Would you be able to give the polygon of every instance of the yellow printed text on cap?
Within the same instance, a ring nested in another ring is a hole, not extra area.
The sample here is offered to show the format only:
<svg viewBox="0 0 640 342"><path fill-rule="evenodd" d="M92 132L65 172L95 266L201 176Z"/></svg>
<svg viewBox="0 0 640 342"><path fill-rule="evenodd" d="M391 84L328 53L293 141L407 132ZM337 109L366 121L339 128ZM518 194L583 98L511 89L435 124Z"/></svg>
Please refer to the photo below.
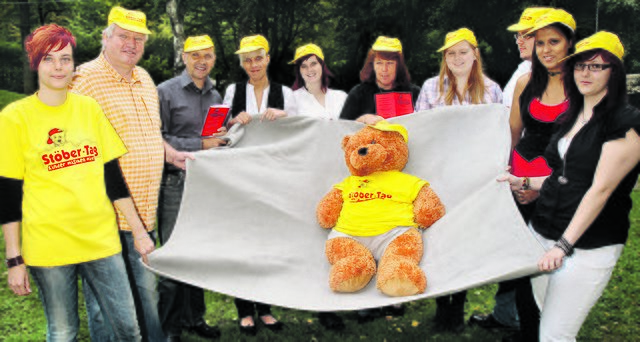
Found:
<svg viewBox="0 0 640 342"><path fill-rule="evenodd" d="M524 10L520 18L519 22L508 27L507 30L517 32L531 29L535 25L535 21L540 17L553 9L554 8L540 7L532 7Z"/></svg>
<svg viewBox="0 0 640 342"><path fill-rule="evenodd" d="M402 52L402 45L399 39L382 36L379 36L373 45L371 49L375 51L392 52Z"/></svg>
<svg viewBox="0 0 640 342"><path fill-rule="evenodd" d="M253 36L248 36L241 39L239 51L238 49L234 54L241 54L255 51L260 49L264 49L266 53L269 53L269 44L265 37L261 35L255 35Z"/></svg>
<svg viewBox="0 0 640 342"><path fill-rule="evenodd" d="M459 42L466 41L473 46L477 48L477 41L475 36L473 32L467 28L461 28L455 31L447 33L445 40L445 44L441 48L436 51L439 52L443 51L459 43Z"/></svg>
<svg viewBox="0 0 640 342"><path fill-rule="evenodd" d="M210 48L214 48L214 44L211 39L208 35L204 35L200 36L195 36L187 38L184 44L184 52L189 52L207 49Z"/></svg>
<svg viewBox="0 0 640 342"><path fill-rule="evenodd" d="M294 65L296 61L303 57L311 54L315 55L322 60L324 60L324 56L322 51L320 47L312 43L302 46L297 48L295 54L294 59L289 63Z"/></svg>
<svg viewBox="0 0 640 342"><path fill-rule="evenodd" d="M552 24L556 23L560 23L574 31L576 30L576 22L571 14L561 9L552 9L541 16L536 20L534 26L526 34L530 34L540 29Z"/></svg>
<svg viewBox="0 0 640 342"><path fill-rule="evenodd" d="M130 10L117 6L112 8L109 14L108 19L108 26L115 24L123 29L139 33L146 34L151 34L146 25L146 16L143 12L139 11Z"/></svg>

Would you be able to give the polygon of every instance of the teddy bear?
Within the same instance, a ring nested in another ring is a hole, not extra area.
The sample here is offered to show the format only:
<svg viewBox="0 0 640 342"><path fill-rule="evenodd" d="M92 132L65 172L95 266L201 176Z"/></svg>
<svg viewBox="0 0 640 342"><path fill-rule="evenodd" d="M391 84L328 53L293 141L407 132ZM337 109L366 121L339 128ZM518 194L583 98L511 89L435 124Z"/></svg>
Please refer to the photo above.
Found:
<svg viewBox="0 0 640 342"><path fill-rule="evenodd" d="M374 125L366 126L354 134L343 138L342 143L346 163L351 175L335 186L321 199L316 211L317 219L321 228L332 229L325 244L325 252L331 267L329 277L330 288L336 292L355 292L365 287L377 272L376 288L388 296L406 296L424 293L427 283L425 274L419 266L423 253L422 233L417 228L427 229L445 214L445 207L427 181L402 172L408 160L408 134L406 128L383 120ZM379 261L376 273L376 259Z"/></svg>

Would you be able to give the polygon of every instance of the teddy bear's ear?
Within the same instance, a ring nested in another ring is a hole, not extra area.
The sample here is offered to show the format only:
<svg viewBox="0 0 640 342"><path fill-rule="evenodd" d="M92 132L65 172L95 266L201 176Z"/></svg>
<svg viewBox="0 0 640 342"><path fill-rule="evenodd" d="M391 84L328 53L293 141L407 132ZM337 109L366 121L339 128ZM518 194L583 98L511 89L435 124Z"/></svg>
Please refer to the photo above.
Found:
<svg viewBox="0 0 640 342"><path fill-rule="evenodd" d="M345 136L342 141L342 149L345 150L346 150L346 147L351 137L350 135L346 136Z"/></svg>

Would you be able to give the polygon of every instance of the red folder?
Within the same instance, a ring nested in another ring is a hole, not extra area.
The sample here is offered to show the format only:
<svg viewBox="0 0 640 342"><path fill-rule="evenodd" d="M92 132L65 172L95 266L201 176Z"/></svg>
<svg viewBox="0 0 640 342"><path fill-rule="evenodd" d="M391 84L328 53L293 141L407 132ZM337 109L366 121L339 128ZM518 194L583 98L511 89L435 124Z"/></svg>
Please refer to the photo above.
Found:
<svg viewBox="0 0 640 342"><path fill-rule="evenodd" d="M413 113L414 110L411 92L388 92L386 93L381 93L375 94L376 108L377 115L381 116L386 119L397 116Z"/></svg>
<svg viewBox="0 0 640 342"><path fill-rule="evenodd" d="M230 110L230 106L218 105L214 105L209 108L203 128L201 136L210 136L218 132L224 123L227 116Z"/></svg>

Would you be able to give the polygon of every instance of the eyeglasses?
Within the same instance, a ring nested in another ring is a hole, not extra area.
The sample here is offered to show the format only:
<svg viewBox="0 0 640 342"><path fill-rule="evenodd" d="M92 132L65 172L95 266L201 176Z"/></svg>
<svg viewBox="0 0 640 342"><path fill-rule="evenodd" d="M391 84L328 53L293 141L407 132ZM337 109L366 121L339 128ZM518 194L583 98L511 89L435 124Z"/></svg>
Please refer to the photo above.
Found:
<svg viewBox="0 0 640 342"><path fill-rule="evenodd" d="M534 37L534 35L530 34L521 34L517 33L513 36L516 41L518 41L518 39L528 40Z"/></svg>
<svg viewBox="0 0 640 342"><path fill-rule="evenodd" d="M576 63L574 66L574 70L579 71L584 71L586 67L587 69L588 67L589 71L595 72L598 72L607 69L611 67L611 64L592 64L580 63Z"/></svg>

